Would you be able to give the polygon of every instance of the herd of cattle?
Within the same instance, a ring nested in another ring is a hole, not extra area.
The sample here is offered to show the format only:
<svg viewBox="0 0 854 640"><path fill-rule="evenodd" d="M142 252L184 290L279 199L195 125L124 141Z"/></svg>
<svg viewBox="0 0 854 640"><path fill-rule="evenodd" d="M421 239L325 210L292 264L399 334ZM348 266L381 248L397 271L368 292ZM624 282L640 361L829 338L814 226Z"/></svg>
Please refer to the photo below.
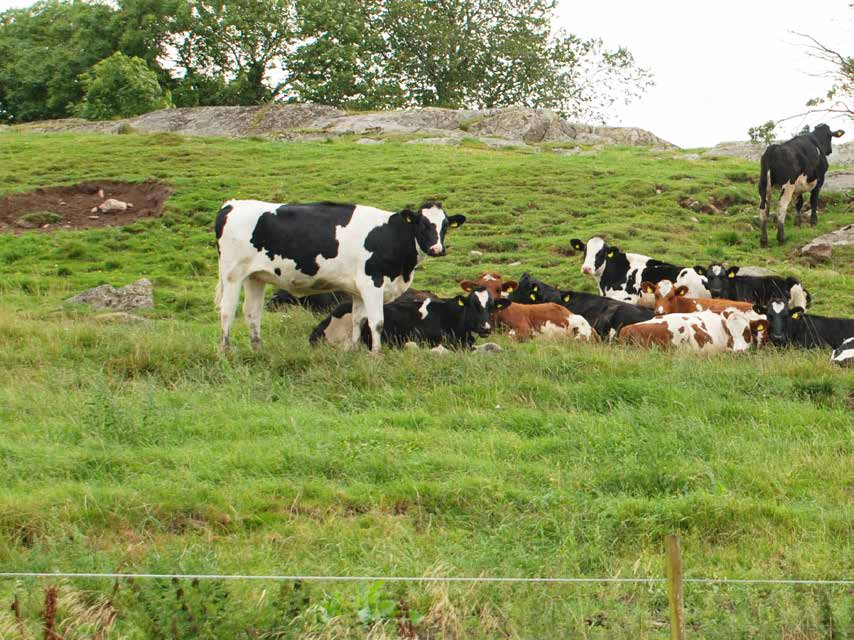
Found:
<svg viewBox="0 0 854 640"><path fill-rule="evenodd" d="M425 202L420 208L391 212L365 206L328 203L282 205L255 201L229 201L220 209L215 226L219 259L219 279L214 300L221 315L222 347L226 347L242 289L244 293L244 314L253 348L260 347L265 285L280 287L273 303L299 302L313 308L335 308L312 332L310 342L325 341L347 349L363 344L376 353L382 343L397 347L412 342L437 347L472 348L476 340L503 326L517 341L545 335L597 341L622 341L646 346L681 347L702 353L744 350L770 342L781 346L834 348L832 359L841 363L854 361L854 319L824 317L806 313L812 297L794 277L741 275L735 266L679 266L634 253L627 253L597 237L569 242L584 258L581 271L595 279L600 294L558 289L524 273L517 282L490 271L459 283L463 292L452 299L410 289L417 266L429 256L444 256L446 232L465 223L465 215L447 216L440 202Z"/></svg>

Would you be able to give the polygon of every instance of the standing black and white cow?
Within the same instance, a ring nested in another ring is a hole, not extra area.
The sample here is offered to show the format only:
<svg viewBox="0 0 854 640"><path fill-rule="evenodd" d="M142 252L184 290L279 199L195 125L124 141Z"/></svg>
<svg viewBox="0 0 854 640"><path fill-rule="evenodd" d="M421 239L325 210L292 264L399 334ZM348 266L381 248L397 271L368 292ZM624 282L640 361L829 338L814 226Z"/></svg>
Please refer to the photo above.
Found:
<svg viewBox="0 0 854 640"><path fill-rule="evenodd" d="M769 304L772 299L786 299L790 308L798 307L807 308L811 305L811 294L793 277L785 278L773 275L765 276L747 276L739 275L739 266L724 267L721 263L712 263L706 271L708 287L713 297L739 301L747 301L764 307Z"/></svg>
<svg viewBox="0 0 854 640"><path fill-rule="evenodd" d="M854 335L854 319L826 317L808 314L800 307L789 309L785 300L772 300L766 307L758 305L754 306L755 311L767 316L770 341L777 346L822 347L838 348L845 340Z"/></svg>
<svg viewBox="0 0 854 640"><path fill-rule="evenodd" d="M644 303L648 306L653 304L652 298L645 300L641 285L645 281L656 283L662 280L669 280L678 286L688 286L688 297L709 297L711 293L707 290L704 274L697 271L697 267L681 267L640 254L626 253L614 246L609 245L600 237L593 237L586 244L579 239L573 239L569 242L574 250L584 252L584 261L580 271L593 277L602 295L613 299L636 304Z"/></svg>
<svg viewBox="0 0 854 640"><path fill-rule="evenodd" d="M384 302L396 299L411 286L416 267L428 256L445 255L445 235L448 227L458 227L464 223L465 215L447 216L440 202L425 202L417 211L406 209L399 212L390 212L367 206L329 203L285 204L235 200L224 203L217 217L215 227L219 257L219 275L215 303L220 312L223 348L228 346L230 332L242 288L245 292L244 311L253 347L260 347L260 325L266 284L273 284L297 296L341 290L352 295L352 343L358 344L363 321L367 319L374 353L379 351Z"/></svg>
<svg viewBox="0 0 854 640"><path fill-rule="evenodd" d="M603 339L607 340L613 335L617 335L623 326L649 320L655 315L653 310L591 293L561 290L536 279L526 272L521 276L520 281L504 283L508 298L511 302L523 304L533 304L547 302L560 304L572 312L585 318L592 328Z"/></svg>
<svg viewBox="0 0 854 640"><path fill-rule="evenodd" d="M795 224L799 226L801 222L801 210L803 206L803 192L810 192L810 224L817 225L817 209L819 194L825 179L828 163L827 157L832 153L832 138L844 135L844 130L833 131L825 124L820 124L810 133L801 134L782 144L772 144L767 147L761 158L759 186L761 231L760 236L760 245L767 248L767 227L768 213L773 187L781 187L776 223L778 244L784 244L784 224L788 207L793 196L797 194Z"/></svg>

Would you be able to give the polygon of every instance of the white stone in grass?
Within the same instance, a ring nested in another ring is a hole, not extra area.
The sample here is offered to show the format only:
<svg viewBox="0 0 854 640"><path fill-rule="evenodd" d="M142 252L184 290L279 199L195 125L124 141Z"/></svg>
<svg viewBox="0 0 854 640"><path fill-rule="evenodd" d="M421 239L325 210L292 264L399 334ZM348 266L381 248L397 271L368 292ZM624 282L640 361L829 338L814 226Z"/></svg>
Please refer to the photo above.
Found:
<svg viewBox="0 0 854 640"><path fill-rule="evenodd" d="M442 355L449 353L449 350L442 345L439 345L431 349L431 352Z"/></svg>

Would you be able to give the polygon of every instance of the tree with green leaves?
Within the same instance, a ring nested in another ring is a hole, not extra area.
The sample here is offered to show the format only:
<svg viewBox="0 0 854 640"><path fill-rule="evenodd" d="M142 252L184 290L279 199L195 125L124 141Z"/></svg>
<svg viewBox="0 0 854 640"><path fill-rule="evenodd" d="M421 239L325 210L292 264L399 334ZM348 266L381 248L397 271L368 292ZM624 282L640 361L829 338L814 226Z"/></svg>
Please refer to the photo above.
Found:
<svg viewBox="0 0 854 640"><path fill-rule="evenodd" d="M134 116L151 111L172 106L170 95L161 88L156 74L142 58L125 56L122 52L117 52L98 63L81 76L80 80L85 92L82 101L74 107L74 115L93 120L103 120Z"/></svg>
<svg viewBox="0 0 854 640"><path fill-rule="evenodd" d="M7 121L18 122L65 117L70 114L70 107L81 99L83 92L79 75L118 49L119 34L115 22L115 10L106 5L54 0L43 0L26 9L13 9L0 14L0 99Z"/></svg>

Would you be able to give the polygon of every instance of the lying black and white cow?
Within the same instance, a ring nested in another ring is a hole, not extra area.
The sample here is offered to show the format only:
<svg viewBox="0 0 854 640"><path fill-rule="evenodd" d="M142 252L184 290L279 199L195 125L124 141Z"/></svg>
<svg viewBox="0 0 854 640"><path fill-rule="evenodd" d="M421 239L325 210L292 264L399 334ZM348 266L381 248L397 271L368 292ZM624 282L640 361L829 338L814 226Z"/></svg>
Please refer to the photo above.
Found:
<svg viewBox="0 0 854 640"><path fill-rule="evenodd" d="M721 263L712 263L705 272L709 289L713 298L722 298L732 300L752 302L761 306L766 306L774 299L786 299L790 308L798 307L807 308L811 305L811 295L794 277L768 276L746 276L738 275L739 266L724 267Z"/></svg>
<svg viewBox="0 0 854 640"><path fill-rule="evenodd" d="M831 355L831 362L840 366L849 367L854 367L854 337L850 337L843 341L841 345L834 350Z"/></svg>
<svg viewBox="0 0 854 640"><path fill-rule="evenodd" d="M267 310L272 311L281 310L289 306L300 306L314 312L328 312L345 302L352 302L351 296L342 292L335 292L315 294L299 297L291 294L283 289L278 289L267 303Z"/></svg>
<svg viewBox="0 0 854 640"><path fill-rule="evenodd" d="M525 272L517 283L507 282L504 287L510 301L523 304L532 304L546 302L552 302L560 304L572 312L584 317L601 338L608 339L612 334L617 335L623 326L645 321L654 317L654 310L585 292L563 291L534 278Z"/></svg>
<svg viewBox="0 0 854 640"><path fill-rule="evenodd" d="M479 287L467 296L459 295L450 299L431 297L420 300L400 300L384 305L384 322L381 333L382 338L389 346L402 346L409 341L434 347L441 345L458 348L472 348L477 336L485 337L491 333L490 314L497 310L507 308L512 303L505 299L493 300L485 288ZM337 347L349 348L349 344L343 337L352 326L352 318L347 318L352 306L344 303L314 329L310 338L311 344L315 345L322 339ZM371 333L363 328L361 334L363 342L370 347L373 343Z"/></svg>
<svg viewBox="0 0 854 640"><path fill-rule="evenodd" d="M372 351L379 352L384 302L394 300L411 286L415 269L426 256L440 256L445 254L445 235L448 227L458 227L466 220L463 215L447 216L439 202L426 202L416 211L405 209L399 212L390 212L366 206L328 203L284 204L234 200L224 204L217 217L215 227L219 257L219 275L215 303L220 312L223 348L228 346L230 331L242 288L245 292L244 311L253 347L260 347L260 324L266 283L273 284L297 296L333 291L343 291L353 296L352 311L354 317L352 343L359 343L362 321L366 318L372 337Z"/></svg>
<svg viewBox="0 0 854 640"><path fill-rule="evenodd" d="M650 298L645 300L641 285L645 281L656 283L662 280L669 280L677 286L687 286L689 297L709 297L710 293L705 284L705 278L692 267L681 267L654 259L644 255L624 252L614 246L609 245L600 237L593 237L586 244L578 239L572 239L570 243L574 250L584 252L584 261L580 271L593 277L602 295L620 301L651 306L654 301Z"/></svg>
<svg viewBox="0 0 854 640"><path fill-rule="evenodd" d="M834 349L840 346L845 340L854 335L854 319L826 317L808 314L800 307L789 309L785 300L772 300L766 307L755 305L754 311L766 315L769 327L769 336L772 343L778 346L794 346L810 348L817 347L829 347Z"/></svg>
<svg viewBox="0 0 854 640"><path fill-rule="evenodd" d="M776 222L778 243L784 244L784 224L788 207L793 196L797 194L795 221L796 226L801 224L801 210L803 206L803 192L810 192L810 224L817 225L817 208L819 195L828 166L827 156L832 154L832 138L844 135L842 130L833 131L825 124L819 124L812 132L799 135L784 143L768 145L761 158L759 185L761 230L760 235L760 246L767 247L767 226L768 214L773 188L778 186L781 190Z"/></svg>

